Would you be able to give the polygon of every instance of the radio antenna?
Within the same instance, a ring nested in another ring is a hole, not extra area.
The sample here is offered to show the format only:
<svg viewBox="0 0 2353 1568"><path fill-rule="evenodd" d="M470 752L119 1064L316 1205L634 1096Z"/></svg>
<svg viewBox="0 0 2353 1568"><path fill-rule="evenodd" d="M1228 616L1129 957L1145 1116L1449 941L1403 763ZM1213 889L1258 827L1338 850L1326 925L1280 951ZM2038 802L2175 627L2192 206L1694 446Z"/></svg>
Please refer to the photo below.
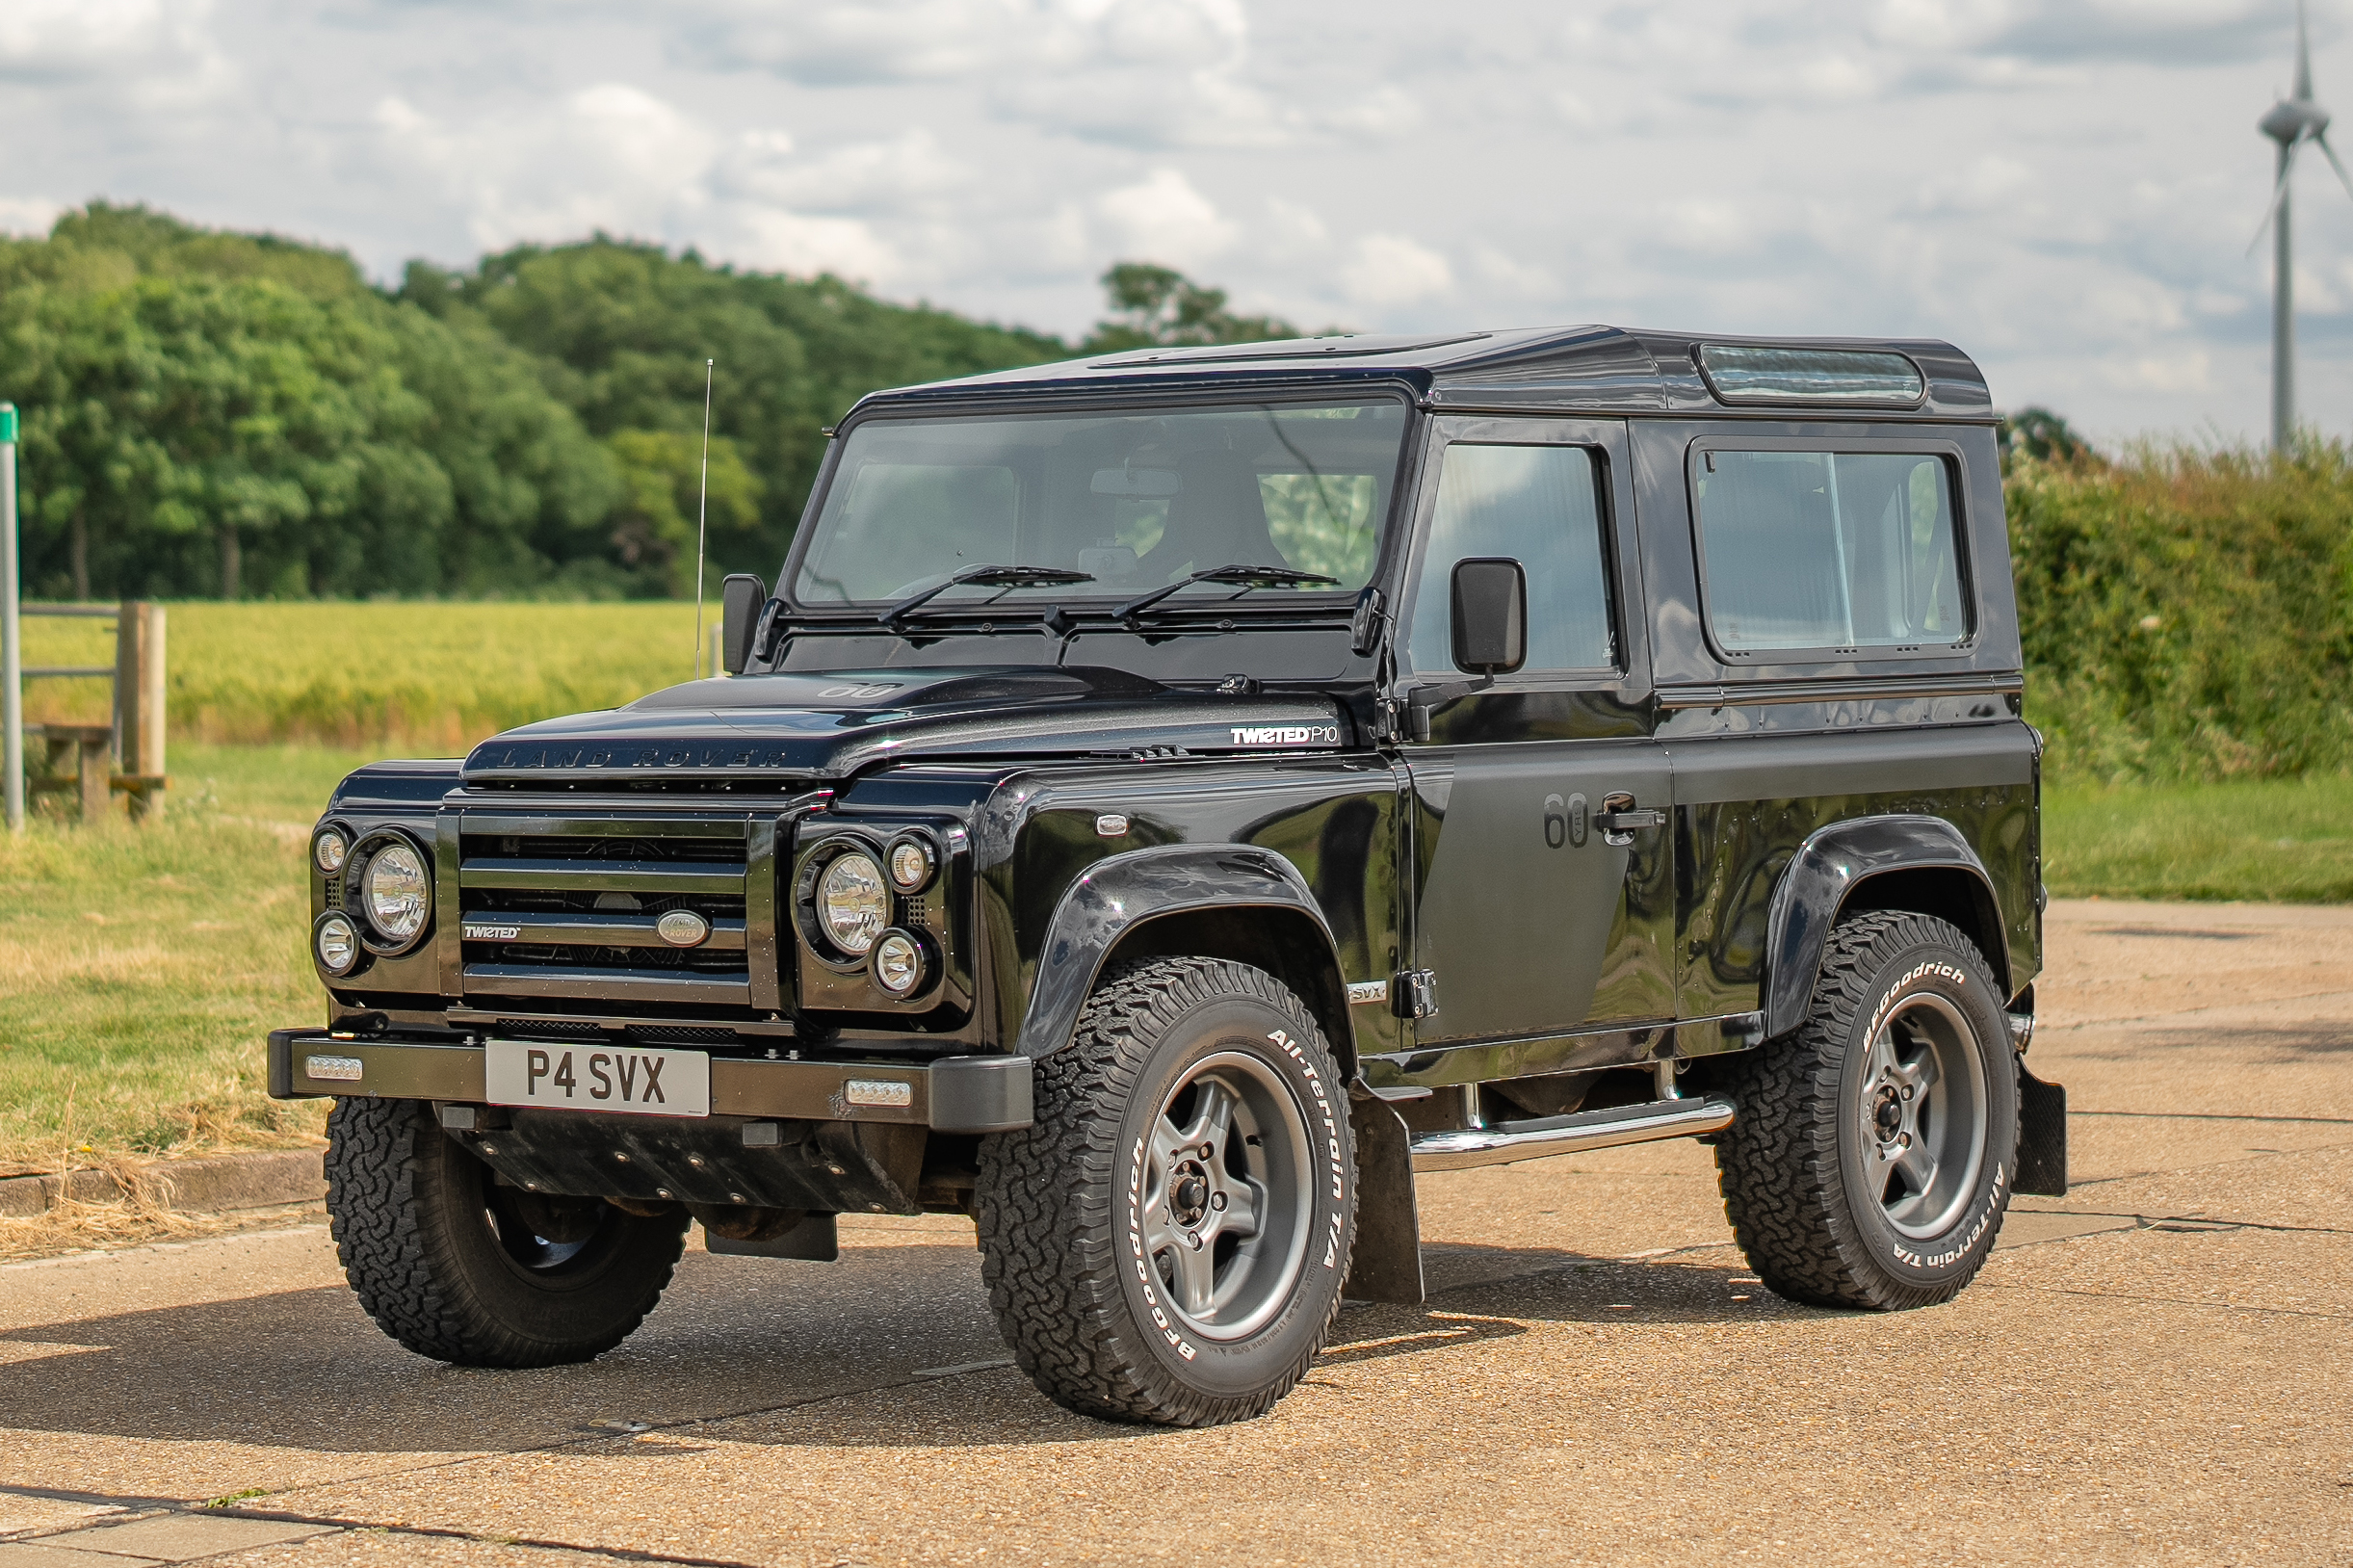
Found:
<svg viewBox="0 0 2353 1568"><path fill-rule="evenodd" d="M706 358L706 399L698 501L694 641L694 679L703 678L704 641L703 632L705 560L707 541L707 512L708 466L713 381L715 359Z"/></svg>

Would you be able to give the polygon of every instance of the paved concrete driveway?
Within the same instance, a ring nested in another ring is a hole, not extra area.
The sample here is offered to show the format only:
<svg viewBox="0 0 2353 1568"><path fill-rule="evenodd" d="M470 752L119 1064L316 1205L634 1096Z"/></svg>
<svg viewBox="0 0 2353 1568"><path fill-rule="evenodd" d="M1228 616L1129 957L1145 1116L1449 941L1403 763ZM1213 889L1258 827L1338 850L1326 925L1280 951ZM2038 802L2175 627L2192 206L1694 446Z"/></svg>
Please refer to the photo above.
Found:
<svg viewBox="0 0 2353 1568"><path fill-rule="evenodd" d="M688 1256L674 1293L635 1340L593 1366L532 1373L457 1372L406 1356L362 1319L319 1226L0 1269L0 1568L88 1568L198 1558L238 1564L660 1562L2345 1562L2353 1559L2353 912L2087 903L2056 906L2036 1065L2071 1089L2076 1192L2016 1204L1992 1266L1956 1304L1891 1317L1810 1312L1765 1294L1728 1243L1706 1150L1674 1143L1425 1181L1435 1292L1426 1309L1351 1308L1315 1376L1268 1418L1206 1433L1141 1432L1064 1415L1010 1370L985 1308L969 1225L942 1220L858 1222L832 1267Z"/></svg>

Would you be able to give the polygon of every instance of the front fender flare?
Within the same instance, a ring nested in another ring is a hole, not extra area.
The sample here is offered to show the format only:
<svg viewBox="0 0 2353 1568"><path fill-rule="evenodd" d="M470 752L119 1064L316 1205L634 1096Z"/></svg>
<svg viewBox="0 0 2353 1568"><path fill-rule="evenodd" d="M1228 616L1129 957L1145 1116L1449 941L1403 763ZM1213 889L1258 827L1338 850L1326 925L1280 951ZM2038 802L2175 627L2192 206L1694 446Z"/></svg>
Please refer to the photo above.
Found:
<svg viewBox="0 0 2353 1568"><path fill-rule="evenodd" d="M1855 888L1872 877L1895 871L1945 870L1960 872L1973 878L1987 907L1995 913L1994 931L2004 932L1991 878L1959 829L1943 819L1920 815L1894 815L1840 823L1818 830L1802 844L1774 889L1768 922L1765 1036L1775 1039L1802 1025L1830 929ZM2007 948L1986 955L2006 975Z"/></svg>
<svg viewBox="0 0 2353 1568"><path fill-rule="evenodd" d="M1041 951L1015 1049L1033 1058L1050 1055L1069 1045L1081 1011L1110 955L1128 933L1152 921L1190 911L1275 908L1310 921L1321 946L1314 960L1326 967L1336 988L1340 970L1336 944L1319 903L1299 872L1282 855L1244 844L1158 846L1119 853L1095 863L1070 884L1057 904ZM1333 1047L1348 1069L1356 1058L1342 990ZM1333 1030L1333 1012L1314 995L1301 998Z"/></svg>

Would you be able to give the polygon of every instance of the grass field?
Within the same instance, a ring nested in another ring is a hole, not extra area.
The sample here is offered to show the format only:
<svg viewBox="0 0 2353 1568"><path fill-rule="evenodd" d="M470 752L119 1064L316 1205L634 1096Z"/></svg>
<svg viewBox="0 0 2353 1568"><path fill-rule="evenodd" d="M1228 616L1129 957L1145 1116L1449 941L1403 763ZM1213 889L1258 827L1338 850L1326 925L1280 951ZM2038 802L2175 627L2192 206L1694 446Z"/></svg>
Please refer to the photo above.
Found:
<svg viewBox="0 0 2353 1568"><path fill-rule="evenodd" d="M324 1000L301 949L307 918L302 863L308 828L336 779L362 757L309 747L223 748L183 745L173 755L174 798L164 822L136 827L120 822L92 831L39 820L21 841L0 834L0 1174L97 1163L114 1157L299 1145L317 1138L324 1109L311 1103L281 1105L265 1098L260 1043L269 1029L324 1018Z"/></svg>
<svg viewBox="0 0 2353 1568"><path fill-rule="evenodd" d="M168 608L169 717L173 738L222 744L306 742L344 746L381 745L453 752L500 730L541 718L616 705L693 675L695 614L692 603L174 603ZM35 617L23 622L27 665L84 666L113 663L112 621ZM42 680L28 687L28 719L105 721L110 691L104 680Z"/></svg>
<svg viewBox="0 0 2353 1568"><path fill-rule="evenodd" d="M2314 902L2353 902L2353 778L2319 776L2293 780L2049 792L2045 804L2046 880L2054 896Z"/></svg>
<svg viewBox="0 0 2353 1568"><path fill-rule="evenodd" d="M305 957L304 837L336 778L383 748L356 751L309 746L227 747L183 743L174 747L172 806L163 823L85 830L43 820L20 842L0 835L0 1173L94 1163L120 1157L300 1144L315 1140L325 1112L318 1103L274 1104L263 1093L261 1041L269 1029L321 1018L324 1003ZM2054 895L2330 902L2353 899L2353 781L2335 777L2295 782L2052 794L2046 811L2047 875Z"/></svg>

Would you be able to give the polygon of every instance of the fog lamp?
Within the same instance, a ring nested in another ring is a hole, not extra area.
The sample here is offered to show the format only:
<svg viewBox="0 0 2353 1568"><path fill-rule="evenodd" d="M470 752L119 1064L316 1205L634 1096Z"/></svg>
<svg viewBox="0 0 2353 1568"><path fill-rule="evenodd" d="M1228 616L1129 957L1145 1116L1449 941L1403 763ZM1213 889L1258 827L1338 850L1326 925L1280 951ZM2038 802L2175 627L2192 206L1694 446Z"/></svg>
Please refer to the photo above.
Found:
<svg viewBox="0 0 2353 1568"><path fill-rule="evenodd" d="M351 973L360 958L361 947L357 930L349 917L339 912L328 912L317 925L314 934L314 951L320 965L331 975L339 978Z"/></svg>
<svg viewBox="0 0 2353 1568"><path fill-rule="evenodd" d="M908 932L893 929L883 933L874 944L873 977L876 984L894 997L906 998L920 990L928 978L928 963L921 942Z"/></svg>

